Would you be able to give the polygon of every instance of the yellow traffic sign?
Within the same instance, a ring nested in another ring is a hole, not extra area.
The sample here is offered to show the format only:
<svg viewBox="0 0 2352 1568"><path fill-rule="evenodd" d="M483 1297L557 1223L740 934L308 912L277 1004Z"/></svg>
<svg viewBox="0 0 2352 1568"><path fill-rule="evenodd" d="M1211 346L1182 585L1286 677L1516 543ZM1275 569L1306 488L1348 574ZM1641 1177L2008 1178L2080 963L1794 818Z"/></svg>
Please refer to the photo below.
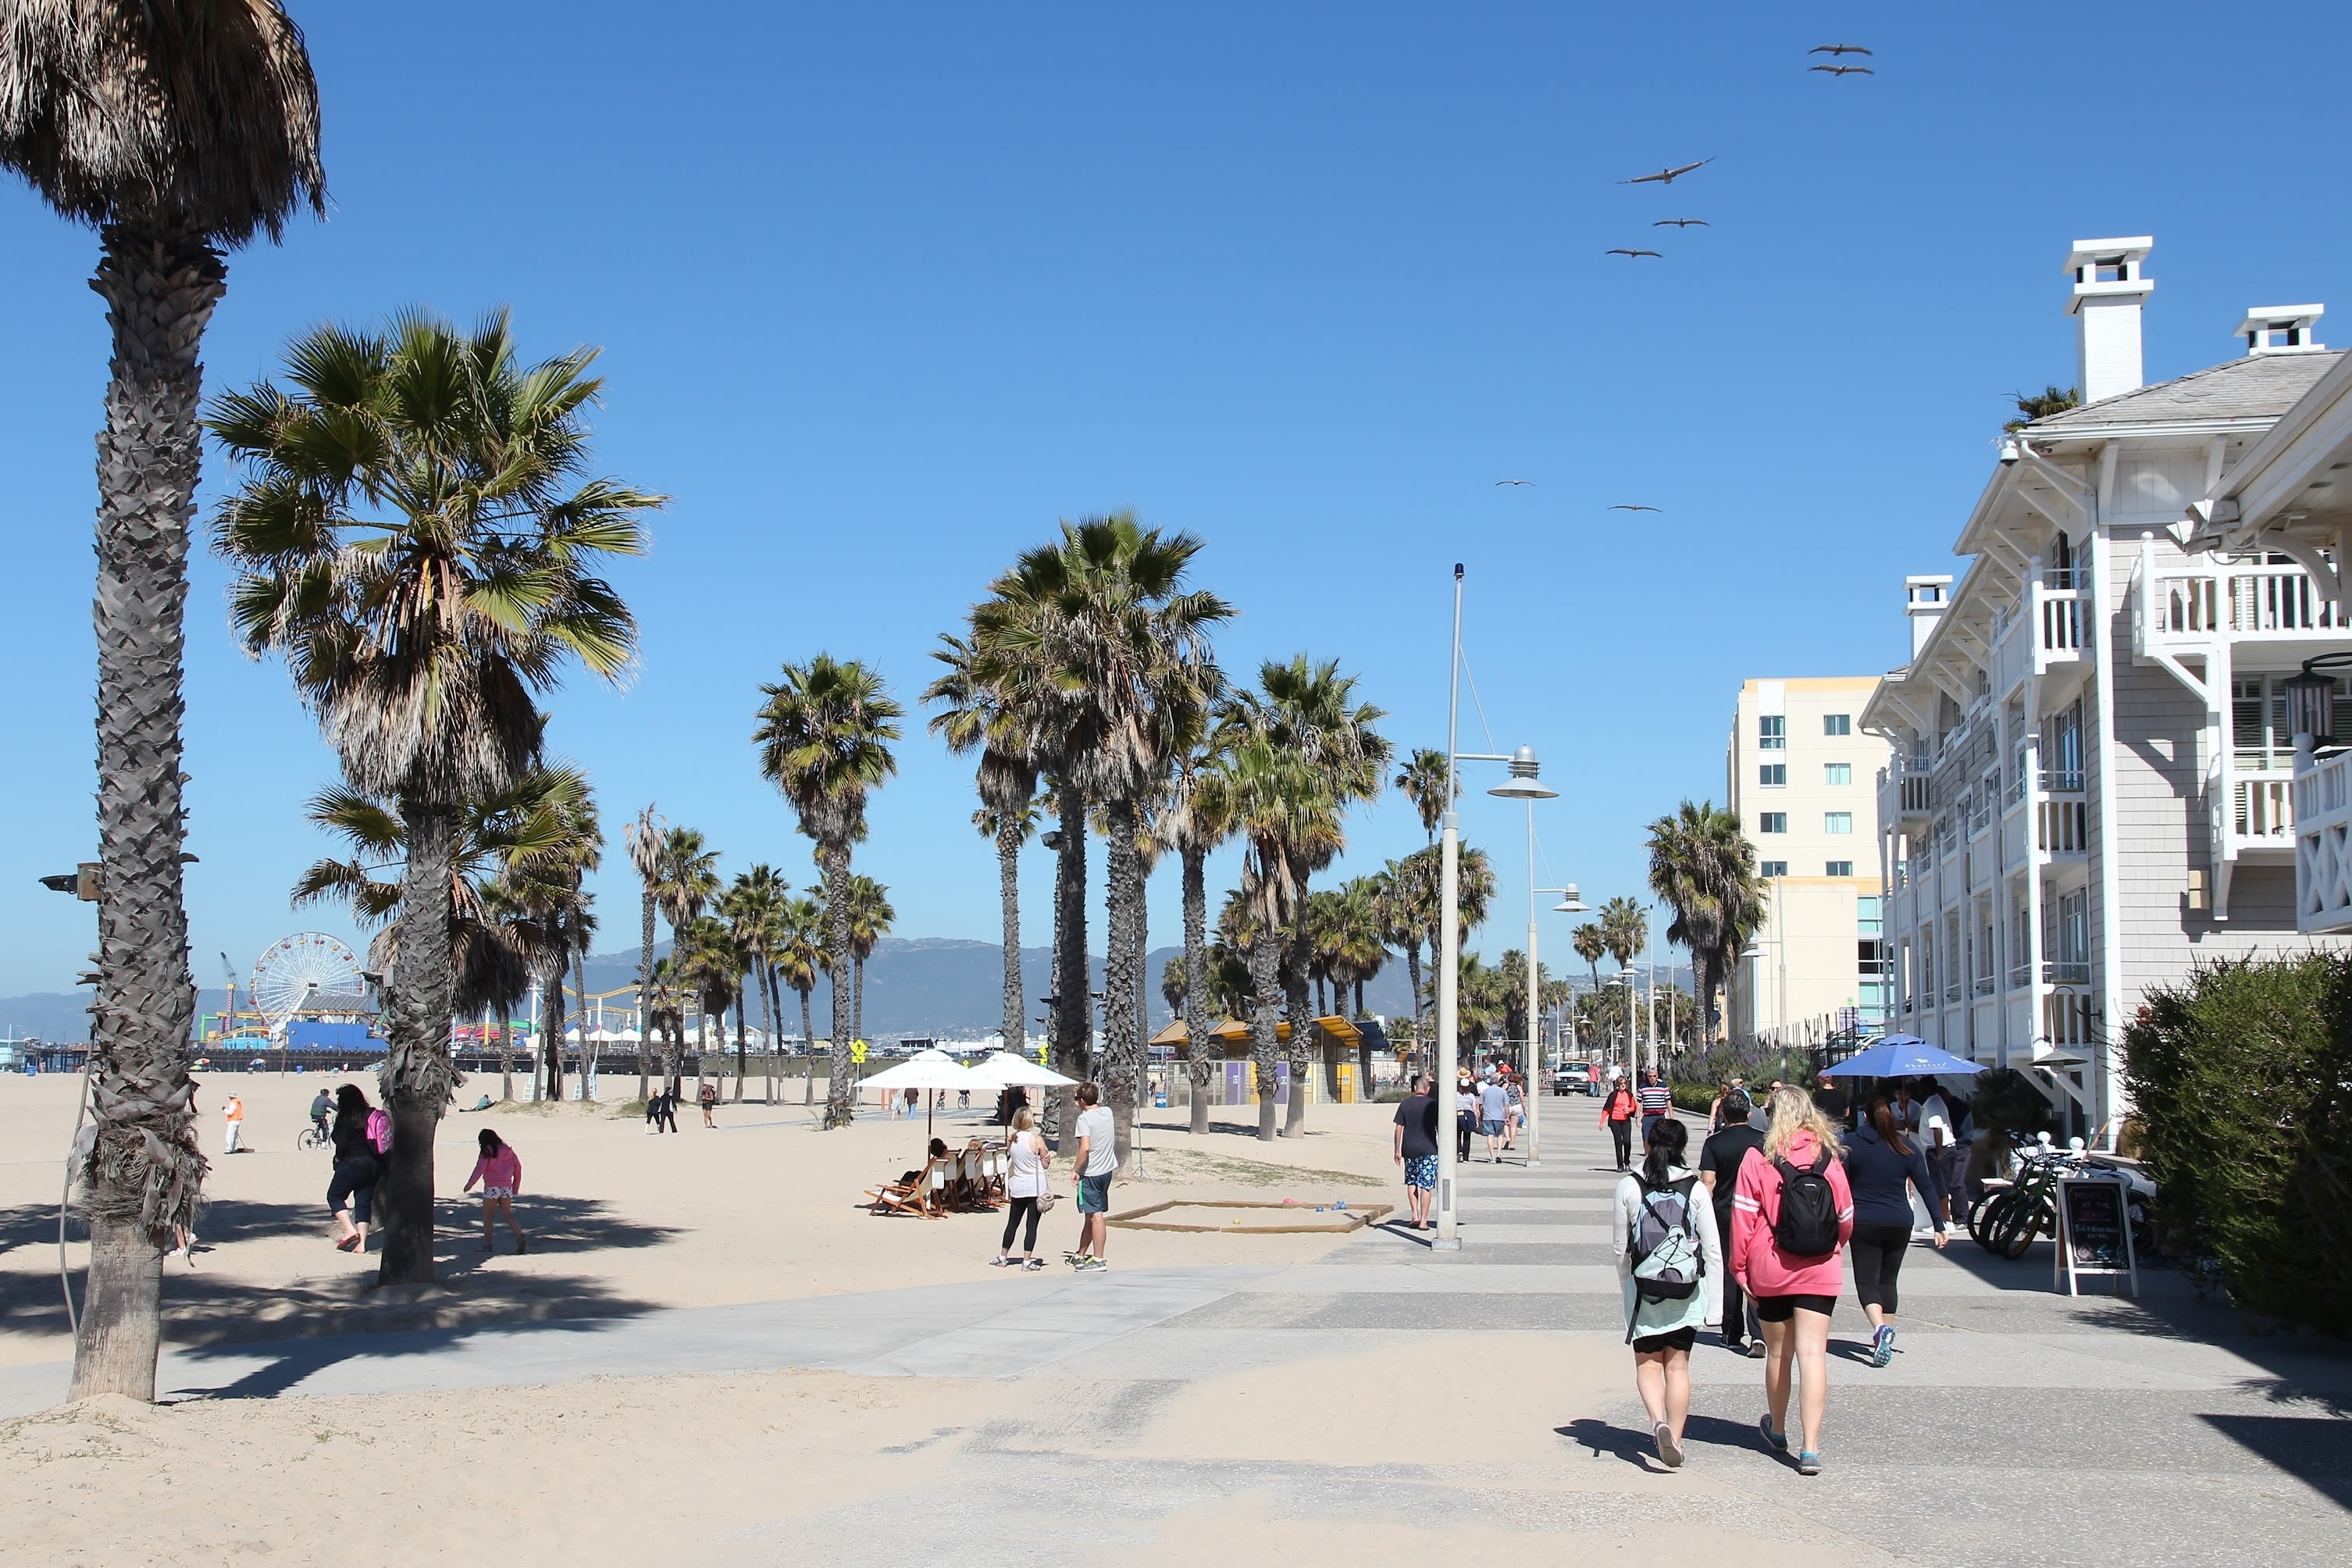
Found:
<svg viewBox="0 0 2352 1568"><path fill-rule="evenodd" d="M868 1050L867 1043L862 1039L856 1039L851 1043L850 1053L854 1064L862 1065L866 1061Z"/></svg>

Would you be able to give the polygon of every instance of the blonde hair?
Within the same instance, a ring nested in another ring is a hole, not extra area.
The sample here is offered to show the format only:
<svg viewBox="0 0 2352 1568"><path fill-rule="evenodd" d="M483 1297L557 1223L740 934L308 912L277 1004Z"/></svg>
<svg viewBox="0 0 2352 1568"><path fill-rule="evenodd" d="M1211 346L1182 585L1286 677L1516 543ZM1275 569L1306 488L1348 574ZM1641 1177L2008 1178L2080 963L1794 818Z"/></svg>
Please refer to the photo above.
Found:
<svg viewBox="0 0 2352 1568"><path fill-rule="evenodd" d="M1016 1132L1027 1132L1034 1128L1034 1120L1029 1110L1024 1107L1014 1111L1012 1122L1012 1130Z"/></svg>
<svg viewBox="0 0 2352 1568"><path fill-rule="evenodd" d="M1803 1089L1786 1086L1772 1091L1769 1101L1770 1123L1763 1140L1762 1153L1768 1162L1783 1157L1801 1133L1810 1131L1824 1152L1835 1152L1841 1141L1839 1130Z"/></svg>

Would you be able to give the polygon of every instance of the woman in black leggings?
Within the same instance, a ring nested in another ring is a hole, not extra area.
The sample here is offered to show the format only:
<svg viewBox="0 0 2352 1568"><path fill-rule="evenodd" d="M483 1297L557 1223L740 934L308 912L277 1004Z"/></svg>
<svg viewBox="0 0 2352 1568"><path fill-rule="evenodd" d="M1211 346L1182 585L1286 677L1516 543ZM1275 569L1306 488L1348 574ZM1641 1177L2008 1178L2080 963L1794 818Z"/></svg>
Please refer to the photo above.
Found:
<svg viewBox="0 0 2352 1568"><path fill-rule="evenodd" d="M1874 1329L1873 1366L1885 1367L1894 1352L1898 1275L1912 1237L1913 1213L1909 1192L1915 1186L1934 1220L1936 1247L1942 1249L1948 1240L1934 1180L1918 1148L1906 1137L1885 1095L1872 1098L1863 1125L1846 1133L1847 1172L1853 1194L1854 1217L1850 1253L1858 1297Z"/></svg>
<svg viewBox="0 0 2352 1568"><path fill-rule="evenodd" d="M1024 1107L1013 1110L1007 1147L1006 1191L1008 1212L999 1253L992 1261L994 1266L1021 1268L1028 1271L1041 1271L1045 1263L1034 1254L1040 1216L1040 1201L1046 1193L1051 1154L1035 1128L1033 1114ZM1013 1238L1025 1221L1022 1258L1013 1257Z"/></svg>

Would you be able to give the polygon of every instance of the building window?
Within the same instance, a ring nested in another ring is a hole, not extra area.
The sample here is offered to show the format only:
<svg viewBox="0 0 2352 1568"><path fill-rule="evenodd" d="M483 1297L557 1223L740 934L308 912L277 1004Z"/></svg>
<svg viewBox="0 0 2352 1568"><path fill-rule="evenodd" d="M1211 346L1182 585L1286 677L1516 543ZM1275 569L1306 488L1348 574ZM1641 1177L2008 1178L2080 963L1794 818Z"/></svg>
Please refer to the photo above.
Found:
<svg viewBox="0 0 2352 1568"><path fill-rule="evenodd" d="M1824 814L1823 831L1829 835L1850 835L1853 829L1853 817L1852 812L1832 812Z"/></svg>
<svg viewBox="0 0 2352 1568"><path fill-rule="evenodd" d="M1825 875L1832 878L1850 878L1854 875L1853 860L1832 860L1826 862Z"/></svg>
<svg viewBox="0 0 2352 1568"><path fill-rule="evenodd" d="M1764 787L1784 787L1787 782L1786 775L1787 768L1785 763L1759 763L1759 784Z"/></svg>
<svg viewBox="0 0 2352 1568"><path fill-rule="evenodd" d="M1856 904L1858 930L1864 934L1876 936L1882 932L1882 900L1876 896L1857 897Z"/></svg>
<svg viewBox="0 0 2352 1568"><path fill-rule="evenodd" d="M1765 879L1773 879L1788 877L1788 862L1784 860L1766 860L1759 863L1759 876Z"/></svg>
<svg viewBox="0 0 2352 1568"><path fill-rule="evenodd" d="M1851 734L1851 717L1848 713L1826 714L1823 720L1823 734L1827 737L1845 737Z"/></svg>
<svg viewBox="0 0 2352 1568"><path fill-rule="evenodd" d="M1788 830L1788 817L1785 812L1769 812L1760 814L1759 831L1762 834L1785 834Z"/></svg>
<svg viewBox="0 0 2352 1568"><path fill-rule="evenodd" d="M1765 715L1759 718L1759 749L1763 750L1785 750L1786 737L1784 715Z"/></svg>
<svg viewBox="0 0 2352 1568"><path fill-rule="evenodd" d="M1852 784L1852 765L1848 763L1832 763L1824 764L1824 784L1828 785L1848 785Z"/></svg>
<svg viewBox="0 0 2352 1568"><path fill-rule="evenodd" d="M2082 706L2078 700L2062 711L2047 715L2042 721L2040 753L2044 791L2078 792L2084 788Z"/></svg>

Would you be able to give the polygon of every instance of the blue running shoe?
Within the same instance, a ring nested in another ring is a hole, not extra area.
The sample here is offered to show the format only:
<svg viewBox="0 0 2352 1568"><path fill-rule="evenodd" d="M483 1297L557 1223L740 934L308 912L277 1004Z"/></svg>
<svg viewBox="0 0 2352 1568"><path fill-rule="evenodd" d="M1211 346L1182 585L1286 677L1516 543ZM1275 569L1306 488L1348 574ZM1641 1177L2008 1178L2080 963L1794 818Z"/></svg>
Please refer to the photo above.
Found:
<svg viewBox="0 0 2352 1568"><path fill-rule="evenodd" d="M1776 1434L1773 1429L1772 1419L1768 1411L1759 1420L1759 1431L1774 1451L1786 1452L1789 1445L1786 1434Z"/></svg>
<svg viewBox="0 0 2352 1568"><path fill-rule="evenodd" d="M1896 1331L1893 1325L1884 1325L1878 1331L1874 1356L1874 1365L1883 1368L1889 1364L1894 1352Z"/></svg>
<svg viewBox="0 0 2352 1568"><path fill-rule="evenodd" d="M1800 1452L1797 1462L1797 1471L1801 1476L1818 1476L1821 1472L1822 1465L1821 1457L1817 1452L1807 1450Z"/></svg>

